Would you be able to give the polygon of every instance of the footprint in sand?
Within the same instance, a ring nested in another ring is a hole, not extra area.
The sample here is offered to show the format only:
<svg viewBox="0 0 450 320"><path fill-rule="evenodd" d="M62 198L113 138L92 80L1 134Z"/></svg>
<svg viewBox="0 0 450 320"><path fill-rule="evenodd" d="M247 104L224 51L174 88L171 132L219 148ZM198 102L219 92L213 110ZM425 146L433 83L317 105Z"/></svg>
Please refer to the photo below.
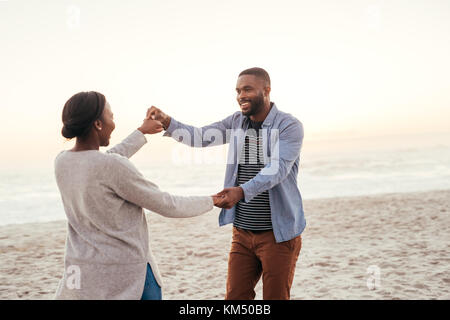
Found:
<svg viewBox="0 0 450 320"><path fill-rule="evenodd" d="M330 264L325 262L317 262L319 263L315 263L314 266L326 267L330 266Z"/></svg>
<svg viewBox="0 0 450 320"><path fill-rule="evenodd" d="M419 284L416 284L415 283L414 288L419 289L428 289L428 286L424 285L425 284L417 283Z"/></svg>

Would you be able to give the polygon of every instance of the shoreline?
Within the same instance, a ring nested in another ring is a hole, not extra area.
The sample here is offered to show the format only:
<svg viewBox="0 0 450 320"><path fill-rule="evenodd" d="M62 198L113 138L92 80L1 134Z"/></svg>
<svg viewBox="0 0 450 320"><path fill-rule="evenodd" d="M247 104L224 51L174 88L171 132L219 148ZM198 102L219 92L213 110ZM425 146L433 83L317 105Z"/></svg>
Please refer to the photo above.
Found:
<svg viewBox="0 0 450 320"><path fill-rule="evenodd" d="M389 196L396 195L419 194L423 193L438 192L443 192L450 191L447 187L443 189L434 189L422 191L415 191L411 192L409 191L399 192L395 192L379 193L358 195L340 196L331 196L327 197L313 198L303 199L303 203L308 202L323 201L340 200L365 197L364 198ZM40 221L28 222L24 222L5 224L0 224L0 234L1 232L1 228L6 227L11 227L17 225L42 224L48 223L65 222L68 220L64 219L55 219L57 220ZM152 213L146 209L145 210L148 215ZM215 211L219 208L214 208ZM306 211L305 214L306 217Z"/></svg>
<svg viewBox="0 0 450 320"><path fill-rule="evenodd" d="M302 235L303 243L291 292L291 299L450 299L450 250L450 189L409 193L391 193L376 195L339 197L303 200L307 226ZM228 254L231 238L231 225L219 227L217 220L219 209L215 208L212 212L190 219L170 219L151 213L147 214L150 237L150 245L158 263L164 280L163 299L224 299ZM67 220L17 224L0 226L0 299L52 299L62 273ZM373 291L368 288L367 284L374 268L378 268L379 280ZM256 299L261 299L261 280L256 287Z"/></svg>

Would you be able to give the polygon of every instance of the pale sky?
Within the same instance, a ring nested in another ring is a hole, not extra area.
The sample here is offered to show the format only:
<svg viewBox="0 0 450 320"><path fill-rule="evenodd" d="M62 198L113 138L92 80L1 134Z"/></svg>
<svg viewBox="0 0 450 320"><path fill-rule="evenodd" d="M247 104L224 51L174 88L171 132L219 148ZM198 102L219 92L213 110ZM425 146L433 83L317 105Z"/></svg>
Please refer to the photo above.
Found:
<svg viewBox="0 0 450 320"><path fill-rule="evenodd" d="M233 1L94 1L38 1L0 0L0 144L2 148L1 165L40 163L51 163L58 152L71 146L60 136L62 107L68 98L79 91L95 90L105 94L115 115L116 127L111 143L116 143L140 125L148 106L156 105L178 120L200 126L222 119L239 109L235 99L235 87L237 76L243 69L256 66L266 68L272 79L272 99L280 109L296 116L305 126L305 141L345 137L442 132L450 132L450 0L396 1L335 0L319 1ZM155 150L164 151L170 144L166 138L156 136L150 138Z"/></svg>

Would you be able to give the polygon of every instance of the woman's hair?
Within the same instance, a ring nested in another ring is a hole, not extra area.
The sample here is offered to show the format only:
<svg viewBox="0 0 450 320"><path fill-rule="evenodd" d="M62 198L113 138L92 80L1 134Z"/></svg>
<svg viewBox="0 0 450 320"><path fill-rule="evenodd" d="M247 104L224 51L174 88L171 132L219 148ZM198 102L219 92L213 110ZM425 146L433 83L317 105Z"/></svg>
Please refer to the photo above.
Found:
<svg viewBox="0 0 450 320"><path fill-rule="evenodd" d="M65 103L62 114L63 127L61 132L64 137L68 139L71 139L75 137L82 137L88 134L93 125L96 120L101 118L107 100L103 94L93 91L81 92L74 95Z"/></svg>

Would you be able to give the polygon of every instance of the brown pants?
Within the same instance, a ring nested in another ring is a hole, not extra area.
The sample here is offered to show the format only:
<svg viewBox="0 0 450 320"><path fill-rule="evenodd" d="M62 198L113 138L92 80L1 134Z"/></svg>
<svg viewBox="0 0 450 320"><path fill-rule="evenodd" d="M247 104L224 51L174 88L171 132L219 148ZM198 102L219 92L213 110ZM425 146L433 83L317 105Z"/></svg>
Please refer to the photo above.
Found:
<svg viewBox="0 0 450 320"><path fill-rule="evenodd" d="M226 300L252 300L255 296L254 289L262 274L263 284L263 300L288 300L290 297L290 291L294 276L296 263L301 249L301 235L288 241L276 243L273 231L263 231L253 232L233 227L232 243L228 263L228 268Z"/></svg>

